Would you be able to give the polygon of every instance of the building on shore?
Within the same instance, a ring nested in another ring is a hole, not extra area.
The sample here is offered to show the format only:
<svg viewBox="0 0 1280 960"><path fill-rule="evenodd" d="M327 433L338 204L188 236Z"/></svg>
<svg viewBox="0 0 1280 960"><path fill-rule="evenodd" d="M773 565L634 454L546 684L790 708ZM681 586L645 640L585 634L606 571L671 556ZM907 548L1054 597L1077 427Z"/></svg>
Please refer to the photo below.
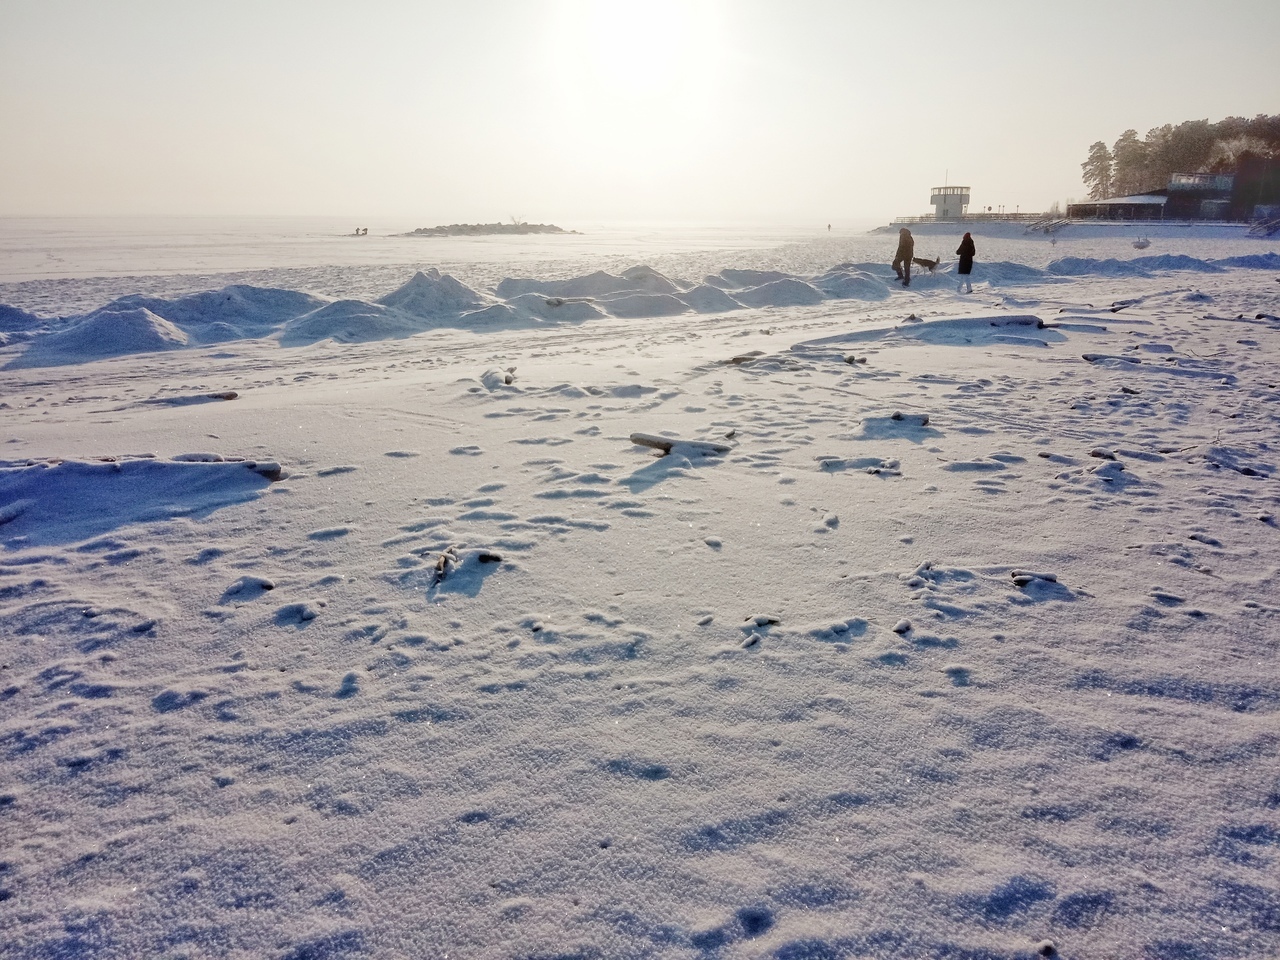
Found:
<svg viewBox="0 0 1280 960"><path fill-rule="evenodd" d="M1280 215L1280 160L1246 157L1241 160L1235 173L1173 173L1165 188L1139 195L1076 203L1068 205L1067 216L1072 219L1144 220L1241 221L1263 219Z"/></svg>
<svg viewBox="0 0 1280 960"><path fill-rule="evenodd" d="M1033 222L1045 219L1046 213L1029 213L984 212L970 213L969 208L971 190L969 186L947 186L931 188L931 201L935 212L931 215L896 217L890 226L936 222L952 222L957 223L991 221L1022 221Z"/></svg>
<svg viewBox="0 0 1280 960"><path fill-rule="evenodd" d="M962 218L966 215L970 197L970 188L966 186L945 186L931 188L931 203L935 208L935 220L954 220Z"/></svg>
<svg viewBox="0 0 1280 960"><path fill-rule="evenodd" d="M1162 220L1165 215L1165 207L1168 197L1162 193L1153 193L1069 204L1067 210L1068 219L1115 220Z"/></svg>

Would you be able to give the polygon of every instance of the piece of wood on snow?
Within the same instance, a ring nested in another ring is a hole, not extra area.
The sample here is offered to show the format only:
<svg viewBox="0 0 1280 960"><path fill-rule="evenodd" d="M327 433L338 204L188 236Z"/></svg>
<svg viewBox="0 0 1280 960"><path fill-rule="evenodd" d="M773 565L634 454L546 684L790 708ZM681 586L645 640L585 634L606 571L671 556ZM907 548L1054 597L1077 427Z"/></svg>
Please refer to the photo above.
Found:
<svg viewBox="0 0 1280 960"><path fill-rule="evenodd" d="M659 449L665 454L670 453L673 447L678 444L682 449L705 455L727 453L732 450L732 446L706 441L687 441L642 433L632 433L629 439L634 444Z"/></svg>

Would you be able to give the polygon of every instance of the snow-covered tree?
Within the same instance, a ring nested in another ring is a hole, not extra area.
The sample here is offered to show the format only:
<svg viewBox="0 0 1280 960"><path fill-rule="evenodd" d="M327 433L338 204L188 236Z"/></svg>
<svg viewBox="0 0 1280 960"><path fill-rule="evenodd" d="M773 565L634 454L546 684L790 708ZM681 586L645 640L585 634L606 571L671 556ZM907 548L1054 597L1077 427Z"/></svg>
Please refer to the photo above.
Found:
<svg viewBox="0 0 1280 960"><path fill-rule="evenodd" d="M1280 155L1280 150L1275 149L1265 141L1257 137L1244 135L1225 140L1219 140L1215 145L1207 163L1209 169L1215 171L1231 172L1237 169L1241 160L1250 155L1263 159L1270 159Z"/></svg>

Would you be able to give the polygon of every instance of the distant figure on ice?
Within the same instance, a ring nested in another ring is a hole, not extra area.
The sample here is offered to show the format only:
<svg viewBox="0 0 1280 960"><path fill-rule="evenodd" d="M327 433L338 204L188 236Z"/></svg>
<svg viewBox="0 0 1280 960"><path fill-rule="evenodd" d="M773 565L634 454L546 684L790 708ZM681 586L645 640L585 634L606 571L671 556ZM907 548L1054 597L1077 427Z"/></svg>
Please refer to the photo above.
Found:
<svg viewBox="0 0 1280 960"><path fill-rule="evenodd" d="M970 233L966 232L956 252L959 257L958 273L961 278L958 288L959 293L963 287L965 292L972 293L970 277L976 252L975 245Z"/></svg>
<svg viewBox="0 0 1280 960"><path fill-rule="evenodd" d="M898 246L892 266L904 287L910 284L911 267L914 249L914 241L909 229L904 227L900 229Z"/></svg>

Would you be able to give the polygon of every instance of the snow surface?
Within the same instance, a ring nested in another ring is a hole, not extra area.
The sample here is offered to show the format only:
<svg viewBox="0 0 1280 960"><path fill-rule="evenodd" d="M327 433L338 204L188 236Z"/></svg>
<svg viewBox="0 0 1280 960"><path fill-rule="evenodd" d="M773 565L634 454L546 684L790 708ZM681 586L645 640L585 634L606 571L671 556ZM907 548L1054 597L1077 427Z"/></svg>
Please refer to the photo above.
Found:
<svg viewBox="0 0 1280 960"><path fill-rule="evenodd" d="M945 254L941 272L893 284L891 235L847 235L771 244L576 244L541 262L453 245L450 262L311 263L273 241L237 274L131 269L126 252L110 275L4 276L0 313L0 896L0 957L524 957L1260 958L1280 955L1280 479L1280 260L1275 242L1189 232L1153 239L1154 255L1126 258L1127 235L983 236L971 295L959 295L946 255L959 238L920 231L916 250ZM631 442L632 434L670 437L670 454Z"/></svg>

